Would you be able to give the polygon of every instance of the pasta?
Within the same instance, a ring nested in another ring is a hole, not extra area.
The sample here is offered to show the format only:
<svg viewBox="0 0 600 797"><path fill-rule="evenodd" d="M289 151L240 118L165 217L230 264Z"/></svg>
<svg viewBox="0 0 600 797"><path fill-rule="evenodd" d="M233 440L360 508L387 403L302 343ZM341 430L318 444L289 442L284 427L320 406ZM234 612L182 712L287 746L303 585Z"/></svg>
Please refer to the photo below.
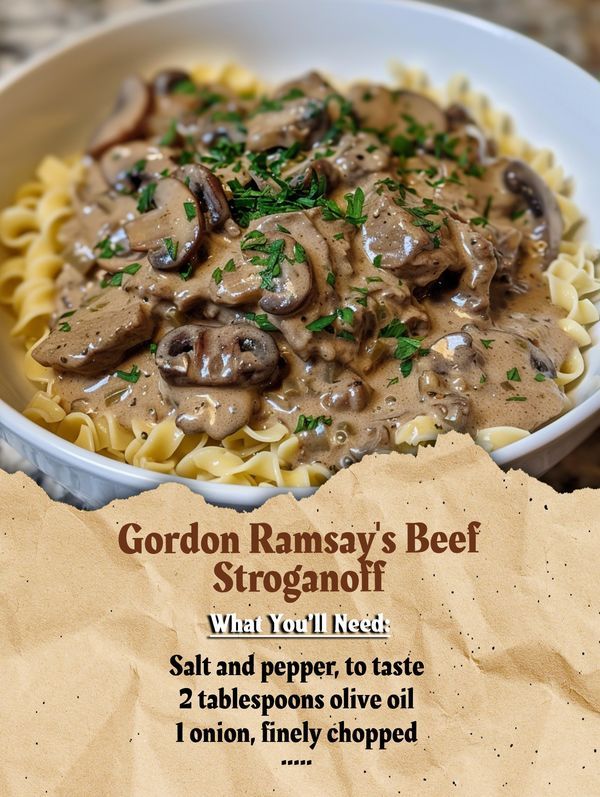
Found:
<svg viewBox="0 0 600 797"><path fill-rule="evenodd" d="M0 266L0 302L11 308L16 320L11 334L23 341L25 347L24 368L28 379L39 388L23 412L29 419L78 446L145 469L219 483L239 485L273 485L283 487L307 487L324 483L331 471L321 463L293 465L300 445L298 435L279 422L260 430L246 424L217 442L206 433L184 433L171 415L155 422L136 420L126 429L109 410L93 416L83 411L66 412L54 369L41 365L30 353L49 335L49 324L55 310L56 279L63 266L60 232L73 214L72 191L85 174L81 158L61 160L50 156L41 163L34 180L19 189L14 204L0 214L0 240L12 254ZM558 256L545 271L551 302L566 312L558 324L574 343L558 371L556 382L566 387L583 374L585 364L580 350L592 342L587 327L598 321L598 312L590 298L600 287L594 268L598 254L591 245L570 240L582 217L569 195L571 185L549 151L536 149L517 136L510 116L497 110L462 77L453 78L444 90L432 89L424 72L393 66L393 71L402 87L446 103L457 102L467 109L486 134L494 138L500 154L524 160L554 190L564 221L564 236ZM236 65L216 69L198 68L191 73L198 84L225 84L238 94L255 93L261 88L255 77ZM415 451L418 445L434 443L440 429L430 415L417 415L414 419L394 429L394 446L402 451ZM489 451L527 437L528 430L500 425L478 430L476 441Z"/></svg>

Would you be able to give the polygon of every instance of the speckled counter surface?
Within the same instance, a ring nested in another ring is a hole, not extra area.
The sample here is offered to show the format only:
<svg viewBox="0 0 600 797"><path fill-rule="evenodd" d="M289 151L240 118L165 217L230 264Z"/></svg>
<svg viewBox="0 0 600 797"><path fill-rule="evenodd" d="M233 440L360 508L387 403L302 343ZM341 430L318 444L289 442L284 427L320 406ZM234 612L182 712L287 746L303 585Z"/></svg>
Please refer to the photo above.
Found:
<svg viewBox="0 0 600 797"><path fill-rule="evenodd" d="M446 0L442 2L430 1L435 4L455 8L504 25L539 40L600 77L600 0ZM141 5L154 6L171 0L0 0L0 73L4 72L41 49L59 40L65 33L77 31L108 16ZM580 486L600 487L600 430L585 444L551 471L544 480L561 490L571 490ZM8 470L23 469L35 477L40 475L4 446L0 450L0 465ZM55 496L64 497L61 491L44 479L44 487Z"/></svg>

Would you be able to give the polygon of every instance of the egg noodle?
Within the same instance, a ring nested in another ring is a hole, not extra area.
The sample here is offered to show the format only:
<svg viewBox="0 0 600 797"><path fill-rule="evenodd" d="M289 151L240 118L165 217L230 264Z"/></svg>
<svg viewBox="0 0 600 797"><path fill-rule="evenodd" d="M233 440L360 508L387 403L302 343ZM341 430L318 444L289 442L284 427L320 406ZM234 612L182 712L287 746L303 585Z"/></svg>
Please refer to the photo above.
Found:
<svg viewBox="0 0 600 797"><path fill-rule="evenodd" d="M10 308L16 319L11 335L24 341L26 349L24 368L26 376L38 389L24 411L26 417L78 446L139 467L189 478L230 484L305 487L323 483L331 472L319 463L292 467L300 442L281 422L261 431L246 425L217 444L205 434L184 435L171 417L155 424L134 420L131 429L126 429L109 412L93 417L82 412L65 412L57 389L54 371L38 364L30 355L35 345L49 333L49 321L55 309L55 280L63 265L58 231L72 214L71 191L85 172L80 158L60 159L49 155L39 166L35 180L20 187L13 204L0 214L0 241L13 254L0 265L0 302ZM598 251L588 243L575 243L570 239L583 217L569 196L571 186L549 150L537 150L517 135L510 115L494 109L486 97L472 90L464 76L451 79L445 89L434 89L423 71L392 65L396 86L420 92L439 102L465 105L484 132L495 139L499 154L524 160L541 176L555 193L564 219L564 235L559 255L545 273L552 303L564 309L566 316L559 321L560 328L574 340L573 348L557 373L557 384L566 387L581 375L585 368L581 350L592 342L586 327L598 320L599 314L589 296L600 288L595 272ZM220 68L198 68L191 73L198 83L222 82L239 93L260 90L256 77L240 67L231 65ZM431 416L420 415L396 430L394 442L399 451L410 451L422 443L433 443L439 433ZM475 440L489 452L530 435L528 431L514 427L492 427L480 430Z"/></svg>

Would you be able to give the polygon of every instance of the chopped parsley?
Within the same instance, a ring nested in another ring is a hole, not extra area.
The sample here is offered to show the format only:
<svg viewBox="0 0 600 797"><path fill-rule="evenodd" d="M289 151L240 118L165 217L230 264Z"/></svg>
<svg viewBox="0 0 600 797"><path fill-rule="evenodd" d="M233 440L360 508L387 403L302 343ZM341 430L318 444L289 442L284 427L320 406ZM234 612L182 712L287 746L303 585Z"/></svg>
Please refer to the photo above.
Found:
<svg viewBox="0 0 600 797"><path fill-rule="evenodd" d="M321 415L316 417L312 416L308 416L301 414L298 419L297 425L294 431L295 434L302 432L315 430L320 425L332 425L332 418Z"/></svg>
<svg viewBox="0 0 600 797"><path fill-rule="evenodd" d="M129 372L118 370L114 373L117 377L127 382L133 383L137 383L140 377L141 372L138 366L134 364Z"/></svg>
<svg viewBox="0 0 600 797"><path fill-rule="evenodd" d="M71 310L61 314L61 315L58 320L73 316L75 314L76 310Z"/></svg>
<svg viewBox="0 0 600 797"><path fill-rule="evenodd" d="M272 324L268 319L267 314L258 314L251 312L247 312L245 316L247 320L252 321L261 329L265 331L276 331L277 327Z"/></svg>
<svg viewBox="0 0 600 797"><path fill-rule="evenodd" d="M183 203L183 205L187 220L191 221L197 217L196 205L192 202L187 201Z"/></svg>
<svg viewBox="0 0 600 797"><path fill-rule="evenodd" d="M511 396L507 398L506 397L506 401L510 401L523 402L527 400L527 397L519 395L514 395L516 396Z"/></svg>
<svg viewBox="0 0 600 797"><path fill-rule="evenodd" d="M336 275L332 272L331 271L327 273L326 281L327 283L330 287L334 287L336 282Z"/></svg>
<svg viewBox="0 0 600 797"><path fill-rule="evenodd" d="M179 275L182 280L187 281L191 277L193 269L191 262L189 263L188 263L185 269L179 272Z"/></svg>
<svg viewBox="0 0 600 797"><path fill-rule="evenodd" d="M250 262L254 265L263 267L260 273L262 290L274 291L274 280L282 274L282 263L285 258L285 239L277 239L270 241L264 233L256 230L247 234L242 240L240 246L242 250L251 250L260 252L263 256L258 255L251 258Z"/></svg>
<svg viewBox="0 0 600 797"><path fill-rule="evenodd" d="M493 196L489 195L487 199L485 207L482 216L477 216L471 219L471 223L479 226L486 227L489 223L489 215L491 208Z"/></svg>
<svg viewBox="0 0 600 797"><path fill-rule="evenodd" d="M333 331L329 329L336 320L339 319L345 324L350 325L353 323L354 313L354 309L347 307L342 308L338 308L334 313L320 317L305 325L310 332ZM343 337L347 339L347 335L340 335Z"/></svg>
<svg viewBox="0 0 600 797"><path fill-rule="evenodd" d="M536 382L544 382L546 378L544 374L540 372L538 372L535 376L534 378Z"/></svg>
<svg viewBox="0 0 600 797"><path fill-rule="evenodd" d="M70 332L71 330L71 326L68 322L64 321L66 322L61 323L58 328L60 332Z"/></svg>
<svg viewBox="0 0 600 797"><path fill-rule="evenodd" d="M125 275L133 275L137 273L143 265L137 262L131 264L108 277L108 276L101 281L100 286L103 288L110 287L118 287L122 285L122 280Z"/></svg>
<svg viewBox="0 0 600 797"><path fill-rule="evenodd" d="M511 381L521 382L521 377L517 367L513 367L507 371L507 379Z"/></svg>
<svg viewBox="0 0 600 797"><path fill-rule="evenodd" d="M494 339L480 339L481 344L487 349L491 348L494 341Z"/></svg>
<svg viewBox="0 0 600 797"><path fill-rule="evenodd" d="M306 263L307 260L305 251L301 244L295 241L294 248L294 258L296 263Z"/></svg>
<svg viewBox="0 0 600 797"><path fill-rule="evenodd" d="M179 241L173 241L173 239L169 237L170 238L164 238L163 241L168 254L171 260L174 261L176 260L179 246Z"/></svg>
<svg viewBox="0 0 600 797"><path fill-rule="evenodd" d="M208 154L201 157L201 161L215 168L220 168L228 166L234 163L243 154L244 148L243 143L232 142L229 138L223 136L218 138L214 145L208 149Z"/></svg>
<svg viewBox="0 0 600 797"><path fill-rule="evenodd" d="M412 368L412 360L416 355L425 356L430 350L422 347L423 337L410 337L407 333L407 326L395 317L392 321L380 330L379 336L385 338L395 338L397 342L393 357L401 361L400 371L405 378L410 375Z"/></svg>
<svg viewBox="0 0 600 797"><path fill-rule="evenodd" d="M399 383L399 377L395 377L388 380L386 387L388 387L388 388Z"/></svg>
<svg viewBox="0 0 600 797"><path fill-rule="evenodd" d="M156 354L158 348L158 344L156 342L152 342L149 346L149 350L151 354Z"/></svg>
<svg viewBox="0 0 600 797"><path fill-rule="evenodd" d="M175 143L178 134L177 129L177 119L172 119L170 123L167 131L160 140L159 145L169 147Z"/></svg>
<svg viewBox="0 0 600 797"><path fill-rule="evenodd" d="M137 206L137 210L141 213L146 213L155 207L154 197L157 187L157 183L151 182L144 187L140 192Z"/></svg>
<svg viewBox="0 0 600 797"><path fill-rule="evenodd" d="M344 220L348 223L358 227L362 225L366 220L367 216L363 214L363 206L365 197L364 192L359 186L354 192L347 193L344 197L346 204L346 211L342 210L336 201L330 199L324 198L319 203L322 207L323 218L327 221L340 220Z"/></svg>
<svg viewBox="0 0 600 797"><path fill-rule="evenodd" d="M275 190L271 185L267 185L260 189L243 186L237 179L227 182L232 194L230 205L234 220L243 227L247 227L252 220L273 214L307 210L317 206L324 196L326 189L326 179L314 175L309 186L300 185L296 186L277 177L272 178L279 190Z"/></svg>
<svg viewBox="0 0 600 797"><path fill-rule="evenodd" d="M177 83L172 89L172 93L177 94L187 94L194 95L197 91L197 87L195 83L190 79L184 79Z"/></svg>
<svg viewBox="0 0 600 797"><path fill-rule="evenodd" d="M211 275L214 282L218 285L222 282L223 274L223 272L221 268L218 267L213 270L212 275Z"/></svg>
<svg viewBox="0 0 600 797"><path fill-rule="evenodd" d="M406 208L413 218L412 222L414 226L420 227L430 234L436 233L442 226L443 220L439 221L428 218L431 216L437 216L443 211L442 207L438 205L432 200L428 198L423 198L423 205L419 206Z"/></svg>
<svg viewBox="0 0 600 797"><path fill-rule="evenodd" d="M381 268L382 266L382 256L383 255L380 254L376 255L373 261L373 266L376 268Z"/></svg>
<svg viewBox="0 0 600 797"><path fill-rule="evenodd" d="M109 237L107 237L101 241L95 246L95 250L98 250L98 257L101 259L110 259L124 252L124 247L120 244L113 245Z"/></svg>

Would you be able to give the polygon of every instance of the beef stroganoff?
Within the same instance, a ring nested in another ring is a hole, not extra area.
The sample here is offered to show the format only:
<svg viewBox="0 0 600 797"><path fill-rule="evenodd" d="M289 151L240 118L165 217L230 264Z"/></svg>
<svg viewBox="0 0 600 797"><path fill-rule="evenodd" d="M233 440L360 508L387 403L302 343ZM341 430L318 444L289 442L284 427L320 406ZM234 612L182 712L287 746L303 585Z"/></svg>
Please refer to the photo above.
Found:
<svg viewBox="0 0 600 797"><path fill-rule="evenodd" d="M360 81L341 90L314 71L269 91L237 91L231 82L169 69L147 82L134 75L124 80L114 109L92 138L84 161L46 161L39 183L22 189L16 206L3 213L0 231L6 244L18 253L0 268L0 296L7 297L17 314L16 334L30 340L25 371L41 388L26 411L27 416L78 444L137 465L191 477L243 484L311 485L372 452L409 449L450 429L469 433L490 450L527 435L569 408L565 388L584 368L579 348L590 342L585 326L598 318L588 296L596 290L593 248L564 240L578 218L572 204L532 162L484 126L473 102L442 101L420 86L396 88ZM45 218L46 238L41 241L19 212Z"/></svg>

